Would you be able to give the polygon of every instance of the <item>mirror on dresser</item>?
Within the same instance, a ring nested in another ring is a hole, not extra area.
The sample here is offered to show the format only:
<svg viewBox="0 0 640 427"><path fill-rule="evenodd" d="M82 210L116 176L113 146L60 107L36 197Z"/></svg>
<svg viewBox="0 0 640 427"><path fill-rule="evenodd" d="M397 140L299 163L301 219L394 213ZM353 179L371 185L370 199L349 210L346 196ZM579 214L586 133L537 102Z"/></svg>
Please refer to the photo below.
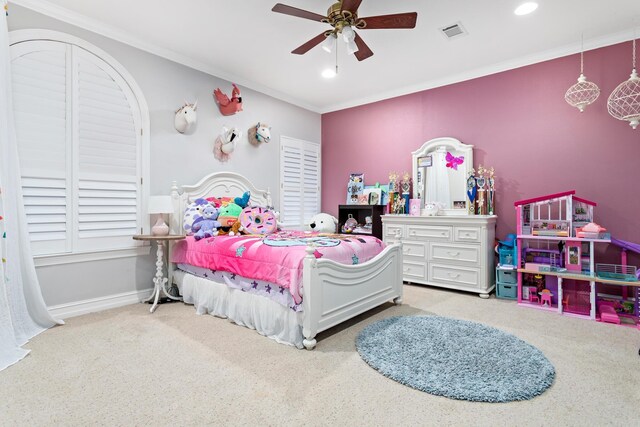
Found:
<svg viewBox="0 0 640 427"><path fill-rule="evenodd" d="M473 167L473 145L469 145L451 137L442 137L428 141L412 154L413 184L414 182L413 199L421 199L421 209L423 209L426 203L437 203L441 206L439 215L467 215L469 202L466 193L466 181Z"/></svg>

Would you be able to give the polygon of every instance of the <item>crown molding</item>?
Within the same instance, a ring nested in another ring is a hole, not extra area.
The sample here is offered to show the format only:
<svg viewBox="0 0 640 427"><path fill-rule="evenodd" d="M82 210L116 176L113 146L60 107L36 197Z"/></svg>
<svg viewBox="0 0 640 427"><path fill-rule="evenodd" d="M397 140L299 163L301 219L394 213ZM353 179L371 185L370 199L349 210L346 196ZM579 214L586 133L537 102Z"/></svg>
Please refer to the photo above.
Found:
<svg viewBox="0 0 640 427"><path fill-rule="evenodd" d="M176 52L145 41L127 32L57 5L45 0L8 0L12 4L23 7L61 21L92 32L177 63L204 73L232 82L249 89L257 91L277 99L316 113L320 113L320 108L261 84L234 76L229 73Z"/></svg>
<svg viewBox="0 0 640 427"><path fill-rule="evenodd" d="M467 71L443 78L424 82L416 85L412 85L385 92L378 93L374 96L360 98L341 103L337 103L320 109L321 114L347 109L401 96L462 82L547 61L574 54L580 53L582 48L580 42L576 42L553 49L525 56L512 60ZM626 30L584 41L584 50L588 51L632 40L634 39L633 27Z"/></svg>
<svg viewBox="0 0 640 427"><path fill-rule="evenodd" d="M564 45L557 48L525 56L512 60L455 74L441 79L431 80L376 94L326 106L313 105L294 97L253 81L238 78L225 71L175 52L147 42L127 32L43 0L9 0L9 2L92 32L210 75L229 81L307 110L321 114L333 112L440 87L478 78L578 53L582 50L580 42ZM611 34L586 40L584 44L585 51L591 50L631 40L635 37L632 28Z"/></svg>

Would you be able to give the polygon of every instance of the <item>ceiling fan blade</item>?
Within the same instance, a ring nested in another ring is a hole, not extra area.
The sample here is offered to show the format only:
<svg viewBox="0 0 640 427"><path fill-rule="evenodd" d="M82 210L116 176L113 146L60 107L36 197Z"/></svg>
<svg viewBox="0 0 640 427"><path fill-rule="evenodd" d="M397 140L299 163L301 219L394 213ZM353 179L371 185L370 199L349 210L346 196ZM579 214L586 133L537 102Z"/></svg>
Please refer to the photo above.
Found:
<svg viewBox="0 0 640 427"><path fill-rule="evenodd" d="M417 12L412 12L410 13L405 13L388 15L384 15L361 18L357 21L363 21L367 24L361 28L358 26L359 29L392 29L415 28L417 19Z"/></svg>
<svg viewBox="0 0 640 427"><path fill-rule="evenodd" d="M278 3L272 9L273 12L275 12L293 16L320 22L326 18L325 16L304 10L290 6Z"/></svg>
<svg viewBox="0 0 640 427"><path fill-rule="evenodd" d="M291 53L300 55L304 54L310 50L314 47L321 43L326 39L325 34L324 32L317 36L312 39L308 41L291 52Z"/></svg>
<svg viewBox="0 0 640 427"><path fill-rule="evenodd" d="M362 1L363 0L343 0L342 5L342 11L346 11L345 10L349 11L353 13L357 12L358 9Z"/></svg>
<svg viewBox="0 0 640 427"><path fill-rule="evenodd" d="M371 50L361 37L356 33L355 40L354 40L358 48L358 51L354 53L358 61L362 61L374 55Z"/></svg>

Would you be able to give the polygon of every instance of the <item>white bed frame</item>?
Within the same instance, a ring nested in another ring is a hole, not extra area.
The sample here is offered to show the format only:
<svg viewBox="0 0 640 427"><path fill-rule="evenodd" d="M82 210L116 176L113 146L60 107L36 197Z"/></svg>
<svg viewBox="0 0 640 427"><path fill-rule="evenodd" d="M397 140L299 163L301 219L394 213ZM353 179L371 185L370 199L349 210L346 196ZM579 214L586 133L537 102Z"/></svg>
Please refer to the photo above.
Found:
<svg viewBox="0 0 640 427"><path fill-rule="evenodd" d="M316 346L316 334L391 300L397 304L401 304L403 292L402 269L402 243L396 243L386 247L383 251L370 261L357 265L345 265L330 260L316 259L314 255L315 247L308 247L303 269L303 313L302 332L304 337L303 344L309 351ZM236 197L247 191L251 192L250 204L262 206L272 206L270 192L257 189L244 176L231 172L217 172L207 176L194 185L183 186L181 194L175 181L170 192L174 203L174 213L171 218L171 234L185 234L182 226L184 210L192 201L200 197L223 196ZM169 283L173 283L175 264L169 263Z"/></svg>

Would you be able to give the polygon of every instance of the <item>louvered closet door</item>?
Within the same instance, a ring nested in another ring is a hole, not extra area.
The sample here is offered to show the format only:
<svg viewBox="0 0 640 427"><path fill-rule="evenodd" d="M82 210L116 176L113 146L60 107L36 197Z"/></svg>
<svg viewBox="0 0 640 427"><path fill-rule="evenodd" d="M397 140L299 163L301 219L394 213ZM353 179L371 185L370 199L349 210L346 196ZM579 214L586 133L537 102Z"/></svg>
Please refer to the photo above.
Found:
<svg viewBox="0 0 640 427"><path fill-rule="evenodd" d="M281 206L280 210L281 220L285 228L302 229L312 216L320 212L320 173L321 169L320 154L320 145L313 143L282 136L281 141L280 176L281 188Z"/></svg>
<svg viewBox="0 0 640 427"><path fill-rule="evenodd" d="M320 173L321 169L320 158L320 148L319 144L309 143L302 143L303 156L302 167L302 210L302 220L304 224L312 217L320 212L320 204L321 200L320 189Z"/></svg>
<svg viewBox="0 0 640 427"><path fill-rule="evenodd" d="M141 191L140 174L140 146L141 130L140 115L134 95L119 74L98 57L74 46L74 72L78 83L74 91L77 106L76 149L77 178L74 183L77 187L75 205L77 210L74 240L79 251L98 249L120 248L131 243L131 236L138 233L140 221L139 208Z"/></svg>
<svg viewBox="0 0 640 427"><path fill-rule="evenodd" d="M300 197L302 162L303 156L301 147L290 143L283 138L281 140L281 198L280 219L284 228L300 228L303 209L302 209Z"/></svg>
<svg viewBox="0 0 640 427"><path fill-rule="evenodd" d="M70 232L72 228L71 219L71 172L68 166L72 160L69 148L71 115L71 78L68 68L71 57L69 46L61 43L44 41L17 44L12 47L12 83L15 118L25 207L29 232L34 255L49 253L63 253L71 250Z"/></svg>

